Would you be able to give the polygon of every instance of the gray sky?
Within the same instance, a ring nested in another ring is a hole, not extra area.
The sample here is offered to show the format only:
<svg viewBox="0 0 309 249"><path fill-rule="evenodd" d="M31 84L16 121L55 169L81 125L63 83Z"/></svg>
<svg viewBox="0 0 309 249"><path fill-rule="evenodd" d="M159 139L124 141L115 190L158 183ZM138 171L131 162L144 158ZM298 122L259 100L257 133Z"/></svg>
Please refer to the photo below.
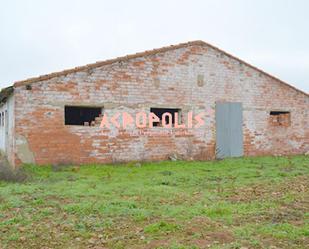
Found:
<svg viewBox="0 0 309 249"><path fill-rule="evenodd" d="M0 88L11 84L16 81L81 65L154 48L194 40L204 40L250 63L304 91L309 93L309 0L215 0L211 1L203 0L132 0L128 1L112 0L18 0L0 0Z"/></svg>

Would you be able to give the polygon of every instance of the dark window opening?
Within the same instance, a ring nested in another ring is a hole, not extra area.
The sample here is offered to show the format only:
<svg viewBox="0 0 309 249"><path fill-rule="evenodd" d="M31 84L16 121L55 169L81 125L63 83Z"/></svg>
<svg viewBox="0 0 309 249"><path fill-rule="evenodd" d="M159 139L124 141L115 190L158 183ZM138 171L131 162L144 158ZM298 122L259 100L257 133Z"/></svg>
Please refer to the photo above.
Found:
<svg viewBox="0 0 309 249"><path fill-rule="evenodd" d="M171 122L173 127L177 121L177 124L179 120L176 121L175 118L175 113L178 113L178 117L180 117L180 109L172 108L150 108L150 112L154 113L160 120L160 122L153 122L153 126L156 127L162 126L162 122L163 114L166 113L170 113L172 116L172 120ZM168 124L169 124L169 117L167 116L165 116L165 123Z"/></svg>
<svg viewBox="0 0 309 249"><path fill-rule="evenodd" d="M96 119L96 117L100 117L102 113L102 108L98 107L87 107L69 106L65 106L65 125L79 125L86 126L93 125Z"/></svg>
<svg viewBox="0 0 309 249"><path fill-rule="evenodd" d="M276 116L277 115L285 114L289 114L291 112L285 111L272 111L271 110L270 115Z"/></svg>
<svg viewBox="0 0 309 249"><path fill-rule="evenodd" d="M291 122L291 116L289 111L271 111L270 113L271 123L272 125L277 126L289 126Z"/></svg>

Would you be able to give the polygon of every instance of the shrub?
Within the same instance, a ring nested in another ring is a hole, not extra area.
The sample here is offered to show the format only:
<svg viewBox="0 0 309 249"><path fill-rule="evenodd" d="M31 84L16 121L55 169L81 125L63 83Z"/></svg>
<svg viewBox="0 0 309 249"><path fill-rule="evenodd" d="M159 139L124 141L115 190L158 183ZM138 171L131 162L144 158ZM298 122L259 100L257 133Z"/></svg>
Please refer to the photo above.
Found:
<svg viewBox="0 0 309 249"><path fill-rule="evenodd" d="M0 181L15 182L24 182L28 178L28 174L21 168L13 169L8 162L4 159L1 159L0 157Z"/></svg>

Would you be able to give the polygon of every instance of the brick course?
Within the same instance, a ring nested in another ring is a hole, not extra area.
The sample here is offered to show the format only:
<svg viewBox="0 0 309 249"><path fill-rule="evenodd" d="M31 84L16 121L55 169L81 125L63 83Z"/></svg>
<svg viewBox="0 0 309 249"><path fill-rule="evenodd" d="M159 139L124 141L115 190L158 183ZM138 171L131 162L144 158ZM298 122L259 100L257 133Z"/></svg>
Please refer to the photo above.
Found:
<svg viewBox="0 0 309 249"><path fill-rule="evenodd" d="M104 163L139 160L162 160L175 153L181 155L186 159L206 160L215 158L215 112L207 114L205 127L194 130L183 130L184 134L161 135L153 136L133 134L128 130L102 129L97 126L64 126L64 105L102 106L106 114L110 116L119 111L134 113L141 111L149 112L150 107L180 108L184 114L191 110L199 112L215 108L216 101L242 102L243 109L244 152L246 156L288 154L301 154L309 151L309 99L308 95L210 45L200 42L186 44L129 57L113 60L49 75L29 81L19 82L14 85L15 105L15 134L16 138L14 164L19 165L23 162L21 153L32 153L35 164L64 163ZM274 126L269 113L274 110L290 111L290 126ZM155 127L141 129L145 132L156 131L164 128ZM21 149L20 144L26 142L27 151ZM27 84L31 85L32 90L27 90Z"/></svg>

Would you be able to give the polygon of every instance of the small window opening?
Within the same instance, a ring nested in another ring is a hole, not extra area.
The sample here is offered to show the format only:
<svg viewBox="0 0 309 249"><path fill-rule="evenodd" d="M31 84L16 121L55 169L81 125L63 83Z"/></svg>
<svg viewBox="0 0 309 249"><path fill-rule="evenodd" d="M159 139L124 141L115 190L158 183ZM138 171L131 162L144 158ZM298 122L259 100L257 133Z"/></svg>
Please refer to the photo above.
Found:
<svg viewBox="0 0 309 249"><path fill-rule="evenodd" d="M289 114L291 112L287 111L272 111L271 110L270 115L276 116L277 115L285 114Z"/></svg>
<svg viewBox="0 0 309 249"><path fill-rule="evenodd" d="M69 106L65 106L65 125L73 125L90 126L94 126L97 121L99 126L100 121L95 118L102 116L102 108L98 107L87 107Z"/></svg>
<svg viewBox="0 0 309 249"><path fill-rule="evenodd" d="M181 109L171 108L150 108L150 112L154 113L160 120L160 122L153 122L153 126L155 127L159 127L162 126L162 121L164 112L165 113L170 113L172 117L171 123L173 127L177 121L178 123L179 121L178 119L176 122L175 117L175 113L178 113L178 117L180 118L180 113ZM171 121L167 120L170 118L167 116L165 116L165 123L169 123Z"/></svg>
<svg viewBox="0 0 309 249"><path fill-rule="evenodd" d="M271 123L272 125L277 126L289 126L291 122L291 116L289 111L271 111L270 113Z"/></svg>

